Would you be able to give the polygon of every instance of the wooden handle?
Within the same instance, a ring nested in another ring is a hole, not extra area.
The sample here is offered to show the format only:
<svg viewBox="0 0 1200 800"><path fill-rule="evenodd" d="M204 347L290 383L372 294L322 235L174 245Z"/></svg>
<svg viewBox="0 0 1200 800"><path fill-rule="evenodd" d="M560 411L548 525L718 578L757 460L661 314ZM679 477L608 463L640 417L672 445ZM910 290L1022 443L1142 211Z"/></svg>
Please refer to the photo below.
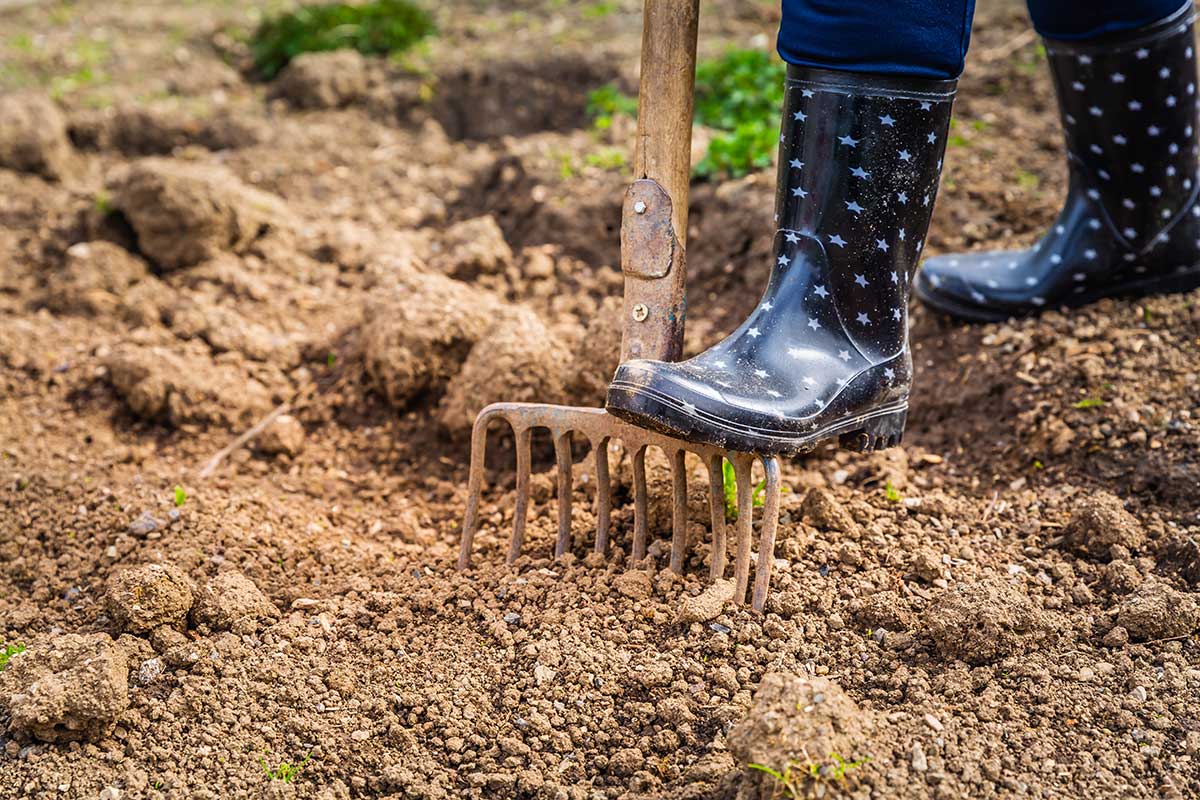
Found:
<svg viewBox="0 0 1200 800"><path fill-rule="evenodd" d="M685 314L684 293L686 276L685 247L687 232L691 141L699 0L646 0L644 7L637 137L634 158L635 181L625 197L622 227L622 268L625 275L622 359L643 358L673 361L681 356Z"/></svg>

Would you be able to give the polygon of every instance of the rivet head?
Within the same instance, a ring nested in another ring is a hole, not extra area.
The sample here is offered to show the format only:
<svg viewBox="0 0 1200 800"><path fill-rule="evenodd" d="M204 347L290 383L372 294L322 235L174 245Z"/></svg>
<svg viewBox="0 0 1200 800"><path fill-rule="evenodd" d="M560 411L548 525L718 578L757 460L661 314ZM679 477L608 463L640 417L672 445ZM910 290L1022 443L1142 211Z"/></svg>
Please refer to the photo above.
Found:
<svg viewBox="0 0 1200 800"><path fill-rule="evenodd" d="M635 305L632 311L632 316L635 321L642 322L648 318L649 312L648 306L640 303Z"/></svg>
<svg viewBox="0 0 1200 800"><path fill-rule="evenodd" d="M633 207L636 214L642 214L646 212L647 206L645 202L641 200L636 200Z"/></svg>

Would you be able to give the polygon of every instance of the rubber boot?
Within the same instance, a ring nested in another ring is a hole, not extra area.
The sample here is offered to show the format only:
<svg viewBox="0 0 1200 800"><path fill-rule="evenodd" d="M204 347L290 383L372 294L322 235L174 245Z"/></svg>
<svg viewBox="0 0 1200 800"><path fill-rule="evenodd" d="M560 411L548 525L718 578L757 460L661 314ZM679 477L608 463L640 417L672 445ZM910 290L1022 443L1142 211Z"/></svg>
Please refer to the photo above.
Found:
<svg viewBox="0 0 1200 800"><path fill-rule="evenodd" d="M1178 12L1150 26L1110 38L1084 43L1045 42L1064 127L1069 161L1069 185L1064 210L1040 242L1027 251L947 255L926 260L916 281L917 297L935 309L966 320L985 322L1032 314L1048 308L1080 306L1104 297L1184 291L1200 286L1200 207L1197 203L1197 100L1192 5L1190 1Z"/></svg>
<svg viewBox="0 0 1200 800"><path fill-rule="evenodd" d="M911 276L923 244L934 202L949 125L955 82L859 75L790 66L788 70L777 182L773 264L767 289L750 317L723 341L693 358L675 363L633 359L619 367L609 388L607 409L625 420L691 441L758 453L797 453L833 436L857 451L898 444L905 424L911 380L907 310Z"/></svg>

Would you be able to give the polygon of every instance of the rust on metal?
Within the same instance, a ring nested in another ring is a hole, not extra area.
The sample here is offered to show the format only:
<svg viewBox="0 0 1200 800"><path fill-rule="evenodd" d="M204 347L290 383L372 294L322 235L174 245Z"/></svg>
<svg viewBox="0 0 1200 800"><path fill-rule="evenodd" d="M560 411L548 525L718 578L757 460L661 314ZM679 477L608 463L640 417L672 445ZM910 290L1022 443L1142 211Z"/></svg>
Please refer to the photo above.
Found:
<svg viewBox="0 0 1200 800"><path fill-rule="evenodd" d="M685 250L672 224L673 209L671 197L656 180L644 178L633 182L627 190L624 201L621 234L622 270L624 274L625 315L622 342L622 361L634 358L647 358L672 361L680 358L685 312L684 288L685 272Z"/></svg>
<svg viewBox="0 0 1200 800"><path fill-rule="evenodd" d="M766 477L764 511L761 523L751 605L757 612L763 610L769 587L778 519L780 478L778 458L731 452L709 446L689 443L628 424L601 409L526 403L495 403L479 414L472 433L467 509L463 527L458 567L468 568L479 523L479 507L483 488L488 430L492 422L504 421L514 430L517 446L517 494L508 562L518 559L523 547L528 510L531 433L537 428L549 431L557 456L557 532L553 555L558 559L574 546L572 538L572 495L574 487L570 444L575 437L588 442L594 454L596 473L594 504L596 520L595 552L606 553L609 544L612 495L608 461L608 444L619 440L633 457L634 520L631 557L636 563L646 556L648 501L644 456L648 447L659 447L671 462L673 506L670 569L682 575L692 543L688 541L686 453L698 455L708 469L711 541L709 575L715 579L726 575L727 547L722 463L726 458L733 464L737 486L738 515L733 571L736 601L745 604L751 567L752 524L754 485L750 473L754 460L762 461Z"/></svg>

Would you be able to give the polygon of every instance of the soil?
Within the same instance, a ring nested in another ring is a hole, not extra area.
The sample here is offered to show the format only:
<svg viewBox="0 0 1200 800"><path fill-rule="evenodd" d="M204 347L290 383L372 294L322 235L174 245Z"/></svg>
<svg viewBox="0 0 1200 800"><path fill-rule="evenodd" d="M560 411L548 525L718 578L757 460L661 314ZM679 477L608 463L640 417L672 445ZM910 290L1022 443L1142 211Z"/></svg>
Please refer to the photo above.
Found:
<svg viewBox="0 0 1200 800"><path fill-rule="evenodd" d="M631 125L594 132L582 113L590 88L637 77L638 3L440 3L438 38L410 59L311 58L270 84L249 72L244 37L260 12L239 2L20 4L6 9L0 68L0 647L26 644L0 672L0 798L353 797L704 800L781 796L1186 798L1200 794L1200 294L1111 302L1019 322L967 327L912 309L917 384L904 448L867 456L825 450L787 462L772 594L763 615L730 604L730 586L707 581L706 481L697 462L689 494L694 546L684 577L666 570L671 515L666 459L651 452L650 556L627 565L633 523L628 456L614 447L613 543L608 555L590 553L589 487L577 480L573 551L555 563L554 448L537 436L525 555L504 565L514 503L511 438L494 435L474 567L456 571L473 413L493 399L599 403L617 358L618 227ZM981 7L928 252L1030 244L1053 218L1065 191L1064 155L1043 58L1014 4ZM692 187L688 352L715 342L754 306L768 269L772 172ZM717 0L704 4L701 53L768 44L778 18L772 3ZM274 412L262 435L213 463L214 455Z"/></svg>

